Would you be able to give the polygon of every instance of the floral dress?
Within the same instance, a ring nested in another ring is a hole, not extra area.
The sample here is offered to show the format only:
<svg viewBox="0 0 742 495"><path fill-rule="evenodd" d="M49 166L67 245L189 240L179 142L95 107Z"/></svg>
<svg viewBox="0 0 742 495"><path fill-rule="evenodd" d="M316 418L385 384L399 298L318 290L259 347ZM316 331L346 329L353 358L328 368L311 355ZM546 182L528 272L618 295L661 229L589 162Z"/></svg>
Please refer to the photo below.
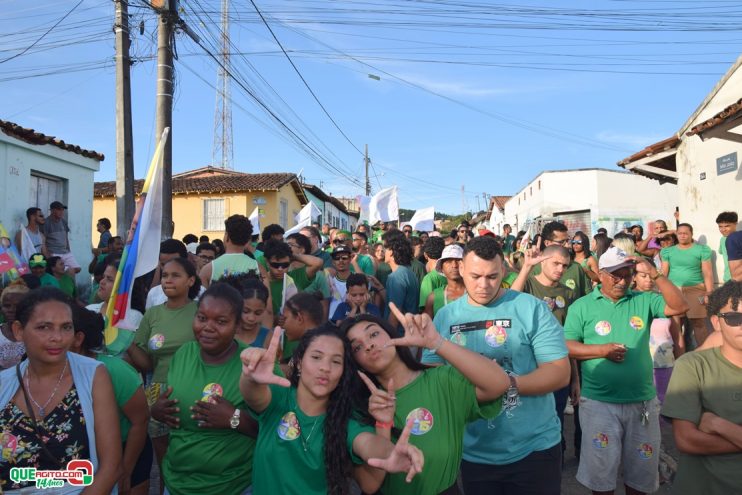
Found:
<svg viewBox="0 0 742 495"><path fill-rule="evenodd" d="M72 459L90 459L90 453L85 421L77 390L73 385L60 403L43 419L39 420L38 429L48 450L61 464L56 464L44 453L34 429L33 421L11 400L0 413L0 488L6 491L32 486L27 482L15 483L10 480L10 469L17 467L35 467L39 469L59 469L60 465L65 466Z"/></svg>

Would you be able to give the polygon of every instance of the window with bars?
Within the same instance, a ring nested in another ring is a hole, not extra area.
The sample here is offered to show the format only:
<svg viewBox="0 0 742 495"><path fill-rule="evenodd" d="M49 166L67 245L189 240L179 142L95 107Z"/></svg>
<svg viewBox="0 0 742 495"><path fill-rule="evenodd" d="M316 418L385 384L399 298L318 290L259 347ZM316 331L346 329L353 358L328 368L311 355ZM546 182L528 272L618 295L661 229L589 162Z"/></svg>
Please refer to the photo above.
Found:
<svg viewBox="0 0 742 495"><path fill-rule="evenodd" d="M225 209L225 199L203 199L203 231L224 231Z"/></svg>

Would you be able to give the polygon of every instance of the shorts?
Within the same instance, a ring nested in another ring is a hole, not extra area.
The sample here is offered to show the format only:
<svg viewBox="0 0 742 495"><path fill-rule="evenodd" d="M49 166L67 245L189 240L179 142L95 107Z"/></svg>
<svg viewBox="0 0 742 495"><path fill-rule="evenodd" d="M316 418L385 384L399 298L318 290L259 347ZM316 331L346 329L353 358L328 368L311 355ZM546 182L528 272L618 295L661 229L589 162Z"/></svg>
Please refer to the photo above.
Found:
<svg viewBox="0 0 742 495"><path fill-rule="evenodd" d="M52 253L53 256L57 256L61 258L65 266L65 270L73 269L77 269L81 268L81 267L74 257L71 251L63 254L57 253Z"/></svg>
<svg viewBox="0 0 742 495"><path fill-rule="evenodd" d="M626 485L641 492L651 493L659 489L659 475L658 470L661 438L660 434L659 417L660 404L657 398L642 402L621 404L604 402L580 398L580 421L583 433L580 462L576 478L581 484L594 491L615 491L619 466L623 464L623 478ZM645 405L649 414L649 421L645 426L640 419Z"/></svg>
<svg viewBox="0 0 742 495"><path fill-rule="evenodd" d="M705 287L702 283L694 286L680 287L682 293L689 306L689 310L687 311L686 316L694 319L707 317L707 311L705 306L702 301L706 293Z"/></svg>
<svg viewBox="0 0 742 495"><path fill-rule="evenodd" d="M167 388L166 383L152 382L145 389L145 393L150 409L160 396ZM150 438L160 438L169 435L170 427L164 423L162 423L151 417L150 418L148 428L148 433Z"/></svg>

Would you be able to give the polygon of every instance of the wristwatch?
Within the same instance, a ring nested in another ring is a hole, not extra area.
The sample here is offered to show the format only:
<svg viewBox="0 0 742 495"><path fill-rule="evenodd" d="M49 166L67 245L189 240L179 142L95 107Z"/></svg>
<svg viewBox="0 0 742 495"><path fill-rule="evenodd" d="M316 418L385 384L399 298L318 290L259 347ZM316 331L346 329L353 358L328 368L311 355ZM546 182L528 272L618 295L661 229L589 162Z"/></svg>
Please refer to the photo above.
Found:
<svg viewBox="0 0 742 495"><path fill-rule="evenodd" d="M240 409L236 408L231 418L230 419L230 428L233 429L237 429L240 423Z"/></svg>
<svg viewBox="0 0 742 495"><path fill-rule="evenodd" d="M519 392L514 373L508 372L508 376L510 383L510 385L506 392L507 398L511 400L517 400L518 396L519 396Z"/></svg>

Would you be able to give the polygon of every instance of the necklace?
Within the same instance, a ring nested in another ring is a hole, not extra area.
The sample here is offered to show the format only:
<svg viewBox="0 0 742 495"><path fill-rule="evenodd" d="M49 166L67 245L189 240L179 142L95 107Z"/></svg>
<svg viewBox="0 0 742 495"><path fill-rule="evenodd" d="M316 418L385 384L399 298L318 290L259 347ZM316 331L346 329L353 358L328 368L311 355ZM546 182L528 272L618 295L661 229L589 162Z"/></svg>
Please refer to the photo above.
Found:
<svg viewBox="0 0 742 495"><path fill-rule="evenodd" d="M43 419L45 416L45 409L56 394L61 383L63 377L67 369L68 364L68 360L65 360L65 365L51 394L43 406L40 406L32 396L30 387L29 372L27 367L26 374L26 386L28 391L28 395L32 403L36 406L39 411L40 418Z"/></svg>
<svg viewBox="0 0 742 495"><path fill-rule="evenodd" d="M309 447L309 442L312 434L319 419L315 419L309 433L306 438L306 442L303 436L303 430L300 434L300 438L303 448L304 452L307 452Z"/></svg>

